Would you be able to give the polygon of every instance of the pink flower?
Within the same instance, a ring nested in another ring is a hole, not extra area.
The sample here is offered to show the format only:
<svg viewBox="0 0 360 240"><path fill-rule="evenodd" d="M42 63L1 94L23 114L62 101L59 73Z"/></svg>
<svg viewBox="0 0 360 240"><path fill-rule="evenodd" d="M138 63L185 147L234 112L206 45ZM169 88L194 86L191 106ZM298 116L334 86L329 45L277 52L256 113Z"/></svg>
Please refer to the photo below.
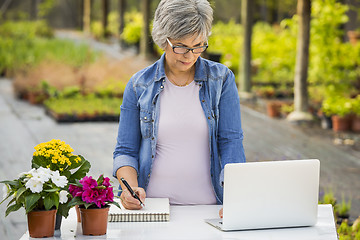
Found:
<svg viewBox="0 0 360 240"><path fill-rule="evenodd" d="M106 193L106 199L105 201L113 202L114 195L113 193L113 189L114 188L111 187L107 188Z"/></svg>
<svg viewBox="0 0 360 240"><path fill-rule="evenodd" d="M98 196L98 194L97 189L88 189L84 191L82 195L82 200L87 203L94 203L96 199Z"/></svg>
<svg viewBox="0 0 360 240"><path fill-rule="evenodd" d="M103 180L103 181L102 185L106 187L110 187L111 186L110 181L111 180L107 177L106 176Z"/></svg>
<svg viewBox="0 0 360 240"><path fill-rule="evenodd" d="M90 176L90 177L85 176L82 180L78 181L83 185L83 189L86 190L96 188L98 186L97 181Z"/></svg>
<svg viewBox="0 0 360 240"><path fill-rule="evenodd" d="M80 187L74 185L70 185L69 187L69 191L72 196L74 197L81 196L83 191L84 190Z"/></svg>

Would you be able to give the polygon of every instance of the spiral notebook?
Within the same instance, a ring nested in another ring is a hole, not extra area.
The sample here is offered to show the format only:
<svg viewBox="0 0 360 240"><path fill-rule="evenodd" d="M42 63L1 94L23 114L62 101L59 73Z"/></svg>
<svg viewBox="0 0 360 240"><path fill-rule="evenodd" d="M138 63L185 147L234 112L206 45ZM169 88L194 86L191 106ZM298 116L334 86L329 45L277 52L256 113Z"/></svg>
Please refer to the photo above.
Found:
<svg viewBox="0 0 360 240"><path fill-rule="evenodd" d="M113 199L118 202L121 207L121 209L113 205L111 205L108 216L108 221L111 222L165 222L170 220L170 206L168 198L146 198L144 203L145 207L139 210L128 210L123 207L119 199Z"/></svg>

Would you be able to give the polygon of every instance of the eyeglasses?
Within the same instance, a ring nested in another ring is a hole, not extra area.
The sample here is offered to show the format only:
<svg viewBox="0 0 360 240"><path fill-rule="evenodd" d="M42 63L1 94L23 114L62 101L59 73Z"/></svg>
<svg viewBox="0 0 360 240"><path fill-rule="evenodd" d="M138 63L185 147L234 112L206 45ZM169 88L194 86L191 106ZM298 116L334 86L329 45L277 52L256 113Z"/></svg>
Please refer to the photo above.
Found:
<svg viewBox="0 0 360 240"><path fill-rule="evenodd" d="M173 50L174 53L179 54L185 54L189 52L190 51L194 54L199 54L205 51L208 47L207 43L206 45L193 48L190 48L182 46L173 46L173 45L169 40L168 38L166 39L170 46Z"/></svg>

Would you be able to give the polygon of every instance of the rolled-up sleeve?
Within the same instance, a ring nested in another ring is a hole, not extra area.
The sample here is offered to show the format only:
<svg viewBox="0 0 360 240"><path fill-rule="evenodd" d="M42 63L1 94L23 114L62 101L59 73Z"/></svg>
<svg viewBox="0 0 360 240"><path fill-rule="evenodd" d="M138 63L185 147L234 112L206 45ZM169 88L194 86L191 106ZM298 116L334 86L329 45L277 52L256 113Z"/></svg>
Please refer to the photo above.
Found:
<svg viewBox="0 0 360 240"><path fill-rule="evenodd" d="M113 176L116 177L116 173L118 169L124 166L130 166L134 168L139 173L139 151L141 138L140 125L140 117L139 110L137 102L138 102L132 83L132 79L131 78L125 89L123 97L123 102L121 106L121 110L119 122L117 141L114 153L113 154Z"/></svg>

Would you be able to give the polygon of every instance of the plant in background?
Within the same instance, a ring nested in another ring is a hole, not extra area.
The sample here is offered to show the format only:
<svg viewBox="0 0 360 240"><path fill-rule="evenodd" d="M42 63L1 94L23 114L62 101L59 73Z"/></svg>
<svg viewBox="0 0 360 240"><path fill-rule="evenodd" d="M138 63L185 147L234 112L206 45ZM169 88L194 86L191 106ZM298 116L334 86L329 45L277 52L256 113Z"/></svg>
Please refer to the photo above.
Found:
<svg viewBox="0 0 360 240"><path fill-rule="evenodd" d="M0 204L6 200L12 198L8 204L6 212L6 216L11 212L16 211L23 207L25 208L26 213L35 210L50 210L56 208L57 210L62 203L64 205L63 209L64 213L68 211L66 204L68 200L68 191L64 190L68 183L67 177L60 175L59 171L53 171L47 168L39 167L41 168L34 168L27 172L21 173L17 179L10 181L6 180L0 182L5 184L4 189L4 199Z"/></svg>
<svg viewBox="0 0 360 240"><path fill-rule="evenodd" d="M82 179L76 183L69 186L69 191L73 198L69 203L69 207L73 206L78 205L87 209L90 208L101 208L108 207L110 203L120 208L119 204L116 202L114 202L114 196L113 189L111 186L109 177L104 177L101 174L97 180L94 180L91 176L86 176Z"/></svg>
<svg viewBox="0 0 360 240"><path fill-rule="evenodd" d="M131 44L137 44L140 42L141 30L143 26L143 18L141 13L136 11L133 11L125 13L124 19L125 23L125 26L121 35L121 37L126 43Z"/></svg>
<svg viewBox="0 0 360 240"><path fill-rule="evenodd" d="M85 176L89 170L91 166L89 162L80 155L75 155L71 152L75 151L67 144L63 141L54 139L48 142L41 143L34 147L36 151L33 153L32 164L32 168L46 168L59 173L59 175L65 177L69 183L74 183L78 180ZM68 209L65 203L59 205L59 213L65 217L68 215ZM67 185L62 188L67 190Z"/></svg>
<svg viewBox="0 0 360 240"><path fill-rule="evenodd" d="M338 205L337 212L338 216L344 218L348 218L349 216L349 212L351 208L351 199L350 199L347 201L346 201L344 196L342 196L342 202Z"/></svg>

